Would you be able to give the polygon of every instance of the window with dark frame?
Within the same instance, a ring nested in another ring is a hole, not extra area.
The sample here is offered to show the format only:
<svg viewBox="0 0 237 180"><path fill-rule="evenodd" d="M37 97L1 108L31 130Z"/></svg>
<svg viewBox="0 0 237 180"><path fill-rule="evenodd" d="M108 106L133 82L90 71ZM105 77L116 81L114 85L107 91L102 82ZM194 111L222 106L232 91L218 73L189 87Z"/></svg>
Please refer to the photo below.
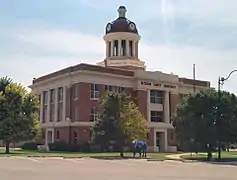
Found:
<svg viewBox="0 0 237 180"><path fill-rule="evenodd" d="M73 99L78 99L79 95L79 84L77 83L73 85Z"/></svg>
<svg viewBox="0 0 237 180"><path fill-rule="evenodd" d="M113 88L111 85L105 85L105 92L112 92Z"/></svg>
<svg viewBox="0 0 237 180"><path fill-rule="evenodd" d="M50 92L50 117L49 121L52 122L54 121L55 113L55 89L51 89Z"/></svg>
<svg viewBox="0 0 237 180"><path fill-rule="evenodd" d="M73 135L73 140L74 142L72 143L77 144L78 142L78 134L77 130L74 130Z"/></svg>
<svg viewBox="0 0 237 180"><path fill-rule="evenodd" d="M58 129L56 132L56 140L60 140L60 131Z"/></svg>
<svg viewBox="0 0 237 180"><path fill-rule="evenodd" d="M58 98L57 96L58 100L58 104L57 115L57 121L62 121L63 119L63 87L59 87L58 90Z"/></svg>
<svg viewBox="0 0 237 180"><path fill-rule="evenodd" d="M90 84L90 98L93 99L98 99L99 97L99 91L98 84Z"/></svg>
<svg viewBox="0 0 237 180"><path fill-rule="evenodd" d="M150 114L151 122L163 122L163 112L161 111L151 111Z"/></svg>
<svg viewBox="0 0 237 180"><path fill-rule="evenodd" d="M159 104L163 104L163 91L155 90L150 90L150 103Z"/></svg>
<svg viewBox="0 0 237 180"><path fill-rule="evenodd" d="M97 117L97 113L98 109L97 107L92 107L91 110L90 117L90 121L93 122L95 121Z"/></svg>

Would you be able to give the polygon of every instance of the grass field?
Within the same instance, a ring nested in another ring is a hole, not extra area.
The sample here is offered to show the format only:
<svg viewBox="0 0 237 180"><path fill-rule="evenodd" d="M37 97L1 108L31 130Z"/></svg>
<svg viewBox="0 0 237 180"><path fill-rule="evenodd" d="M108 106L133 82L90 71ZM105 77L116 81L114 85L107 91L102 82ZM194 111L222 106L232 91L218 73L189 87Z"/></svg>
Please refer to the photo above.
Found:
<svg viewBox="0 0 237 180"><path fill-rule="evenodd" d="M44 156L49 157L96 157L100 158L107 157L113 157L115 158L120 156L119 152L109 153L86 153L68 152L49 152L43 153L45 152L31 151L18 149L14 150L15 149L10 149L10 154L7 155L12 156L35 156L40 157ZM159 160L170 159L165 156L169 154L170 153L148 153L147 156L148 158L161 159ZM4 148L0 148L0 156L6 156ZM132 153L124 153L125 157L132 157Z"/></svg>
<svg viewBox="0 0 237 180"><path fill-rule="evenodd" d="M207 158L207 153L201 153L195 154L197 153L192 153L192 154L191 156L191 152L188 156L188 153L187 155L183 155L179 156L183 159L194 160L206 160ZM227 152L223 151L221 154L223 162L224 161L237 161L237 151ZM217 153L213 153L213 158L216 159L218 158L218 154Z"/></svg>

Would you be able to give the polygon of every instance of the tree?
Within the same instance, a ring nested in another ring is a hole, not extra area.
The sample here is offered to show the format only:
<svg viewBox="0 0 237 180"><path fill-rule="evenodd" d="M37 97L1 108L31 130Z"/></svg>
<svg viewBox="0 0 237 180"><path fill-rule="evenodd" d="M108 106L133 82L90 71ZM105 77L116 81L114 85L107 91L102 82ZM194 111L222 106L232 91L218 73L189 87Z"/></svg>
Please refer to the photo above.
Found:
<svg viewBox="0 0 237 180"><path fill-rule="evenodd" d="M111 92L102 97L100 102L100 106L97 118L92 128L93 136L93 140L104 148L107 148L112 141L118 146L120 151L120 155L123 156L123 151L125 144L130 143L134 139L146 139L149 129L147 125L147 122L138 109L134 102L126 94L122 93L117 93Z"/></svg>
<svg viewBox="0 0 237 180"><path fill-rule="evenodd" d="M176 130L178 137L182 144L190 144L190 142L194 143L195 145L199 144L202 150L205 149L205 151L208 144L211 149L211 147L215 148L219 139L225 143L236 142L237 120L237 99L235 95L227 92L221 92L221 99L218 98L218 93L214 90L207 90L201 92L194 95L190 95L178 106L177 111L173 119L173 124ZM216 121L218 108L221 116L220 120ZM195 151L198 151L197 146Z"/></svg>
<svg viewBox="0 0 237 180"><path fill-rule="evenodd" d="M11 79L7 78L1 78L0 81L0 129L1 135L0 139L2 139L6 146L6 153L9 153L9 146L11 142L15 142L33 139L37 135L39 130L38 117L38 105L39 103L36 97L32 93L28 93L22 85L15 83L13 83Z"/></svg>

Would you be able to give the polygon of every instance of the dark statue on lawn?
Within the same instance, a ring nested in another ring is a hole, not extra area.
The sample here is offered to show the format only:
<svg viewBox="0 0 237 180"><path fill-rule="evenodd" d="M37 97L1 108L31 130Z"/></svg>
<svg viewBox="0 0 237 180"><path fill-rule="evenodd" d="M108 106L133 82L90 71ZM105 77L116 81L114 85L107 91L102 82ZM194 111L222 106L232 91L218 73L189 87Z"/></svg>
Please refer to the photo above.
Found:
<svg viewBox="0 0 237 180"><path fill-rule="evenodd" d="M146 157L147 151L147 143L145 141L141 140L134 140L132 141L133 157L137 156L136 155L137 152L139 155L139 157Z"/></svg>

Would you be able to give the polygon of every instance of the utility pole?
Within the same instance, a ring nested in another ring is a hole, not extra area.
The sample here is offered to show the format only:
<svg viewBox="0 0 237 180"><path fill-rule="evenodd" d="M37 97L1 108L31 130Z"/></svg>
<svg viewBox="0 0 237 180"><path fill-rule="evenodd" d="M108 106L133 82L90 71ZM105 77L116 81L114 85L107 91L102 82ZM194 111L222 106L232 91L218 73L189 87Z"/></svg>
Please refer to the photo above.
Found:
<svg viewBox="0 0 237 180"><path fill-rule="evenodd" d="M196 92L196 81L195 83L196 77L196 66L197 65L193 64L193 81L194 79L193 89L194 95Z"/></svg>

